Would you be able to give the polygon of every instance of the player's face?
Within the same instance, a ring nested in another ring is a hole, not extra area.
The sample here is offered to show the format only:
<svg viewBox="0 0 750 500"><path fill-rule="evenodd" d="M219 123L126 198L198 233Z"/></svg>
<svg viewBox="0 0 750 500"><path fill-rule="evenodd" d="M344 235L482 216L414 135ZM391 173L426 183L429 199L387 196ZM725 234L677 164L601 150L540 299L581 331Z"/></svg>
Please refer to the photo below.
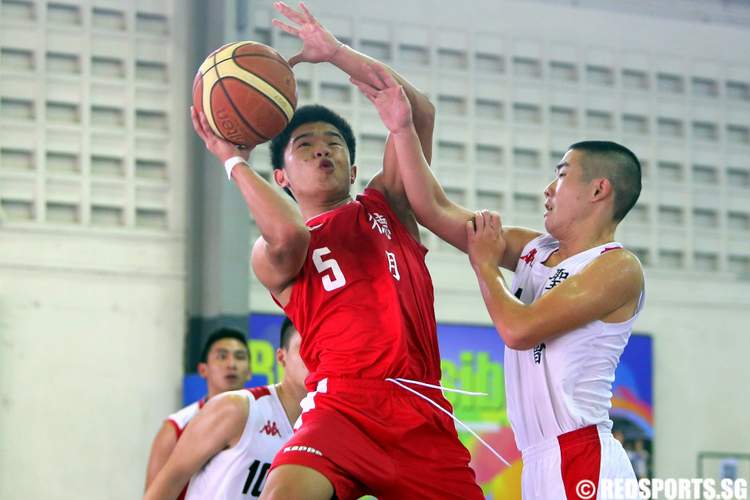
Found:
<svg viewBox="0 0 750 500"><path fill-rule="evenodd" d="M219 340L213 344L208 354L206 363L199 367L202 376L206 378L210 396L227 391L241 389L251 375L246 345L236 339L228 338Z"/></svg>
<svg viewBox="0 0 750 500"><path fill-rule="evenodd" d="M347 196L356 176L356 167L350 165L349 151L343 136L335 126L324 122L312 122L301 125L293 131L284 153L284 168L276 171L277 181L283 187L289 187L297 199L323 196L328 197Z"/></svg>
<svg viewBox="0 0 750 500"><path fill-rule="evenodd" d="M290 340L288 349L285 350L285 361L284 376L300 389L304 389L304 381L309 372L300 355L301 335L296 331Z"/></svg>
<svg viewBox="0 0 750 500"><path fill-rule="evenodd" d="M545 203L545 229L554 236L559 237L567 233L569 228L580 218L584 216L587 209L587 183L583 181L583 172L581 162L583 153L576 150L569 150L555 169L555 179L544 189Z"/></svg>

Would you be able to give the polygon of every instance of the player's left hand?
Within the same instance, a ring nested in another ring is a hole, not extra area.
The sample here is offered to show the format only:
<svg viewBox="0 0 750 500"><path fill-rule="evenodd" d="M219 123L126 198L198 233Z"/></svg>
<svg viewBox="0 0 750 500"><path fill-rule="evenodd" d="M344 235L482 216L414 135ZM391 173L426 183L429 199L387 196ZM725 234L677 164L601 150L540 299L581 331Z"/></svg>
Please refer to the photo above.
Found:
<svg viewBox="0 0 750 500"><path fill-rule="evenodd" d="M192 124L196 132L203 141L207 149L218 159L223 163L228 159L235 156L240 156L247 162L252 148L241 148L230 142L216 135L212 130L204 113L198 111L192 106L190 107Z"/></svg>
<svg viewBox="0 0 750 500"><path fill-rule="evenodd" d="M502 224L500 216L497 212L485 210L475 212L475 216L473 221L467 221L466 227L467 233L468 251L470 262L475 269L483 265L490 265L494 267L498 266L501 261L505 251L506 243L503 234Z"/></svg>
<svg viewBox="0 0 750 500"><path fill-rule="evenodd" d="M299 3L300 12L293 9L283 2L274 2L274 8L292 22L299 26L295 27L277 19L272 19L272 24L286 32L299 38L303 43L303 48L299 53L291 57L288 62L292 67L300 62L309 62L314 63L330 61L340 47L342 43L315 18L303 3Z"/></svg>
<svg viewBox="0 0 750 500"><path fill-rule="evenodd" d="M411 127L413 123L412 111L410 103L403 88L385 68L379 65L366 65L365 73L368 77L369 82L364 82L353 79L349 79L374 105L387 129L392 133L396 134Z"/></svg>

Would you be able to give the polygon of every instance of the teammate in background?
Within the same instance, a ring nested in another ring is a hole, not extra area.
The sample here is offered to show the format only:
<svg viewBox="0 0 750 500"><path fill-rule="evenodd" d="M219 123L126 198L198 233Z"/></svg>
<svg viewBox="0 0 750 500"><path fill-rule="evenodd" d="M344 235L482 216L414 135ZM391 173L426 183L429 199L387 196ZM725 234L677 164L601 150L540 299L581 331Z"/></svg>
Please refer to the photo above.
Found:
<svg viewBox="0 0 750 500"><path fill-rule="evenodd" d="M306 393L304 382L308 372L299 354L301 336L286 317L280 331L280 346L276 352L277 363L285 369L280 384L224 393L209 401L191 422L165 465L146 492L145 500L172 500L189 479L186 500L211 500L259 497L273 458L279 449L292 435L292 424L300 414L300 402Z"/></svg>
<svg viewBox="0 0 750 500"><path fill-rule="evenodd" d="M524 463L522 483L523 498L549 500L578 498L577 485L585 480L596 488L601 478L636 478L623 447L611 434L612 423L608 416L615 370L643 304L644 278L639 260L613 239L618 224L635 204L641 191L640 162L630 150L614 142L588 141L572 144L555 169L555 179L545 188L545 234L519 227L503 227L498 214L485 211L473 213L450 201L429 170L410 122L409 103L395 79L376 68L366 82L354 82L376 106L393 138L405 189L419 222L456 247L468 253L490 316L505 345L505 371L507 410ZM507 286L497 266L515 271L512 287Z"/></svg>
<svg viewBox="0 0 750 500"><path fill-rule="evenodd" d="M223 328L212 333L205 342L198 367L198 373L207 381L207 393L205 397L185 407L167 418L153 441L148 464L145 489L147 489L168 459L188 423L206 403L206 401L223 392L241 389L251 376L246 336L238 330ZM176 494L173 498L184 498L184 491L180 496ZM180 486L186 486L186 482Z"/></svg>
<svg viewBox="0 0 750 500"><path fill-rule="evenodd" d="M380 498L434 498L479 499L484 497L468 464L470 456L458 439L452 419L420 398L427 397L448 413L452 408L439 389L422 387L398 387L409 379L437 385L440 379L440 363L433 306L433 291L416 223L401 183L393 137L387 138L382 171L372 179L364 193L353 200L349 192L356 178L355 143L350 126L340 117L321 105L299 108L287 128L272 143L271 152L275 183L290 190L300 207L296 207L243 161L228 170L244 197L261 234L252 251L252 264L256 275L302 333L301 354L311 372L306 385L311 391L302 403L303 410L295 434L274 460L262 497L269 499L351 499L370 492ZM413 109L414 132L429 161L435 109L426 97L384 65L342 44L303 7L300 13L279 2L274 6L297 27L274 20L276 26L302 39L303 49L290 62L330 62L357 80L366 79L369 65L377 66L400 82ZM235 163L243 152L212 134L206 118L193 110L193 124L208 149L226 165Z"/></svg>

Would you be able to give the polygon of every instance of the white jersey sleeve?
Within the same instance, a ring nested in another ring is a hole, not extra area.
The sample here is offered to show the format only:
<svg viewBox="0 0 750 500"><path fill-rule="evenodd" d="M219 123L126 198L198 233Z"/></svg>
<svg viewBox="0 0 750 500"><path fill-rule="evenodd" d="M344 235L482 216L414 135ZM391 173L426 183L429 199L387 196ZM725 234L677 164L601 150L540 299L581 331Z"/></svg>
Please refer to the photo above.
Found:
<svg viewBox="0 0 750 500"><path fill-rule="evenodd" d="M205 399L202 399L191 404L168 416L166 421L174 427L178 440L189 422L205 404Z"/></svg>

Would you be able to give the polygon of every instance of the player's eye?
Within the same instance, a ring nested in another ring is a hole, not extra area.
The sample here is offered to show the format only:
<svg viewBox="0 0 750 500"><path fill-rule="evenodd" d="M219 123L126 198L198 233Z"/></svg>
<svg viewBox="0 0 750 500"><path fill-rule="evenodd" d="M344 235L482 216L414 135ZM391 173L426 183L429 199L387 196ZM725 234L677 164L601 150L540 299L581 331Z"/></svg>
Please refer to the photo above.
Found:
<svg viewBox="0 0 750 500"><path fill-rule="evenodd" d="M310 146L310 143L308 142L303 142L298 144L298 148Z"/></svg>

